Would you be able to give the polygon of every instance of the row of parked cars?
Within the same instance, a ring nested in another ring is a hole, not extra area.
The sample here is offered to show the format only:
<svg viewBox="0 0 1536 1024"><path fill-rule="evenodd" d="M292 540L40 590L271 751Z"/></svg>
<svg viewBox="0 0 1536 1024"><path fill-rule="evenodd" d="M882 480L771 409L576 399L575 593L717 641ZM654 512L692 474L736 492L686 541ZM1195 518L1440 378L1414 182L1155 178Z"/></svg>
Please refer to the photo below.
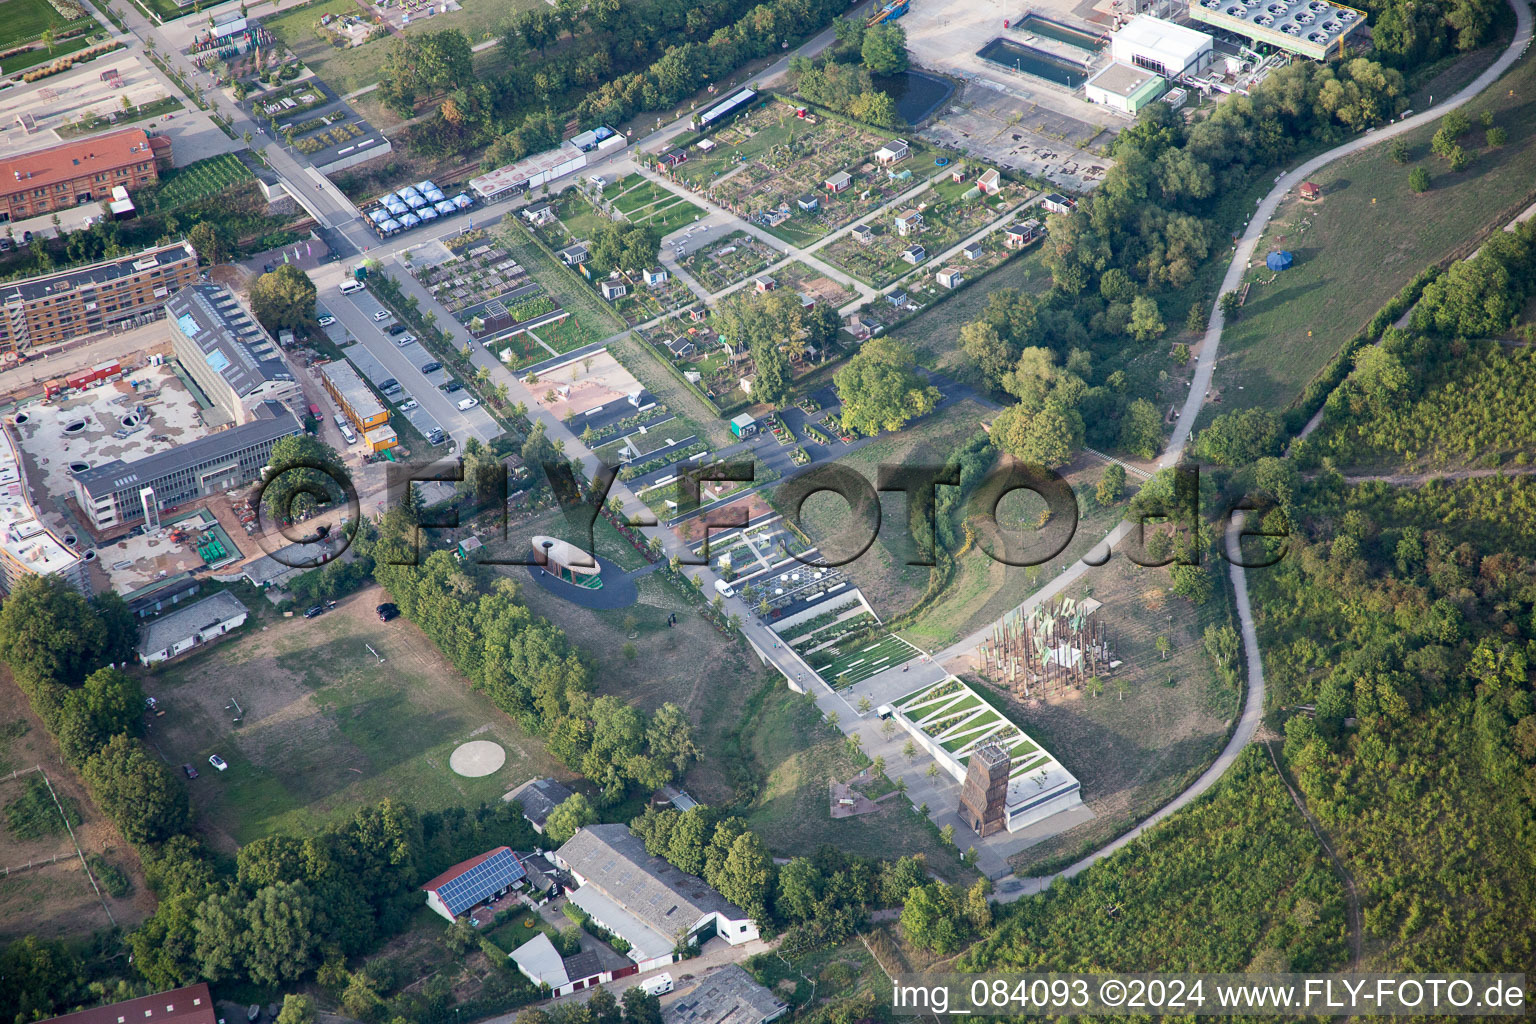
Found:
<svg viewBox="0 0 1536 1024"><path fill-rule="evenodd" d="M395 342L401 349L417 342L416 338L407 332L405 325L395 321L384 328L385 332L395 338ZM402 393L402 387L396 379L391 377L379 383L380 391L388 398ZM464 390L464 385L460 381L451 378L438 387L446 393L453 394ZM420 371L425 375L443 370L441 361L431 360L420 366ZM478 406L479 401L471 396L458 400L457 407L461 412ZM380 309L373 316L375 321L381 323L390 319L390 312ZM404 411L418 406L415 398L409 398L399 406Z"/></svg>

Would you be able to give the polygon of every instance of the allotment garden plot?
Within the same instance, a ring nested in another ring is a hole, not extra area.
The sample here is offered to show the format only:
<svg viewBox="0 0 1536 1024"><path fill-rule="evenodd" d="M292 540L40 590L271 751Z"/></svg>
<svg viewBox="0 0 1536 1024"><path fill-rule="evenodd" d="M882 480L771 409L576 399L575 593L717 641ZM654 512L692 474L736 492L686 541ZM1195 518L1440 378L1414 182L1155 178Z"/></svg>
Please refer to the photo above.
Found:
<svg viewBox="0 0 1536 1024"><path fill-rule="evenodd" d="M984 195L970 178L958 182L946 177L911 199L910 204L899 204L868 225L869 232L855 231L836 240L818 254L821 258L865 283L881 287L918 266L926 265L974 234L1010 213L1026 200L1030 191L1018 184L1001 184L999 191ZM1001 236L983 241L985 248L1001 249ZM963 255L957 254L951 262L963 262Z"/></svg>
<svg viewBox="0 0 1536 1024"><path fill-rule="evenodd" d="M687 285L665 273L658 279L647 279L646 274L622 272L587 252L575 266L575 270L603 304L632 326L692 302L697 298ZM588 248L596 231L613 219L593 205L587 197L574 189L568 190L553 202L554 215L528 227L548 248L558 254L580 243L583 248ZM645 181L652 188L660 187Z"/></svg>
<svg viewBox="0 0 1536 1024"><path fill-rule="evenodd" d="M664 187L639 174L631 174L604 192L604 201L631 223L654 228L663 235L697 220L703 213L702 209Z"/></svg>
<svg viewBox="0 0 1536 1024"><path fill-rule="evenodd" d="M876 163L873 154L891 139L871 128L822 115L796 116L795 106L773 99L686 149L687 159L667 172L674 179L734 213L758 223L793 244L809 243L868 213L916 184L932 167L931 153L922 146L912 146L909 157L887 168ZM815 197L815 209L805 210L799 200Z"/></svg>
<svg viewBox="0 0 1536 1024"><path fill-rule="evenodd" d="M412 273L475 339L516 368L556 356L580 343L574 332L561 332L559 324L567 315L559 302L530 277L525 269L484 229L467 232L427 248L411 264Z"/></svg>
<svg viewBox="0 0 1536 1024"><path fill-rule="evenodd" d="M680 258L679 265L710 292L717 292L762 271L782 258L779 252L766 243L743 231L735 231L717 241L698 248Z"/></svg>

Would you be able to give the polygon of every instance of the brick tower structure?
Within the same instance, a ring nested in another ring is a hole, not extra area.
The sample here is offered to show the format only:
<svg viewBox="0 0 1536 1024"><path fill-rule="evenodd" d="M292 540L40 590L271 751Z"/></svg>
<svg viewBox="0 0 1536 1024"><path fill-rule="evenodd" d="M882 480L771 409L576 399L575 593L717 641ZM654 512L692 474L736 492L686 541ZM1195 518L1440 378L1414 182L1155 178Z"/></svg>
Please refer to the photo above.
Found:
<svg viewBox="0 0 1536 1024"><path fill-rule="evenodd" d="M977 746L970 759L966 776L961 791L959 813L962 819L983 838L1004 829L1006 824L1006 800L1011 762L1010 753L998 742L987 742Z"/></svg>

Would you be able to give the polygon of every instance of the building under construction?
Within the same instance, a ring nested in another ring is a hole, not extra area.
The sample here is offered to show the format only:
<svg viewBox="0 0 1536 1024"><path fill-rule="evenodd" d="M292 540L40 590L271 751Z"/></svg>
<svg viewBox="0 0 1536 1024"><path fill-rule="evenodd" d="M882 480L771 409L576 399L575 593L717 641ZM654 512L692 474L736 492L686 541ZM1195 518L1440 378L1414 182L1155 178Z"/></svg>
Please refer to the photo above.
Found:
<svg viewBox="0 0 1536 1024"><path fill-rule="evenodd" d="M992 635L982 641L978 648L979 669L993 681L1010 687L1016 697L1023 699L1048 695L1066 688L1081 688L1091 677L1107 675L1122 663L1115 659L1100 616L1101 603L1092 599L1061 598L1057 603L1040 605L1029 611L1016 610L994 626Z"/></svg>

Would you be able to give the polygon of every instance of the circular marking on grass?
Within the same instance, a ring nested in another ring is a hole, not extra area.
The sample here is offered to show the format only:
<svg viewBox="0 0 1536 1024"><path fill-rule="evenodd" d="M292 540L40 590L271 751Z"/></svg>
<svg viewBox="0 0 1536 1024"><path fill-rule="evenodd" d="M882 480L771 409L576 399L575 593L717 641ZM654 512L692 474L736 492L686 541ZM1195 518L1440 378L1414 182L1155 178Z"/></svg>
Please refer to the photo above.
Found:
<svg viewBox="0 0 1536 1024"><path fill-rule="evenodd" d="M491 741L477 740L464 743L454 750L450 758L450 767L456 773L465 777L483 777L494 773L502 767L506 759L505 751L500 745Z"/></svg>

